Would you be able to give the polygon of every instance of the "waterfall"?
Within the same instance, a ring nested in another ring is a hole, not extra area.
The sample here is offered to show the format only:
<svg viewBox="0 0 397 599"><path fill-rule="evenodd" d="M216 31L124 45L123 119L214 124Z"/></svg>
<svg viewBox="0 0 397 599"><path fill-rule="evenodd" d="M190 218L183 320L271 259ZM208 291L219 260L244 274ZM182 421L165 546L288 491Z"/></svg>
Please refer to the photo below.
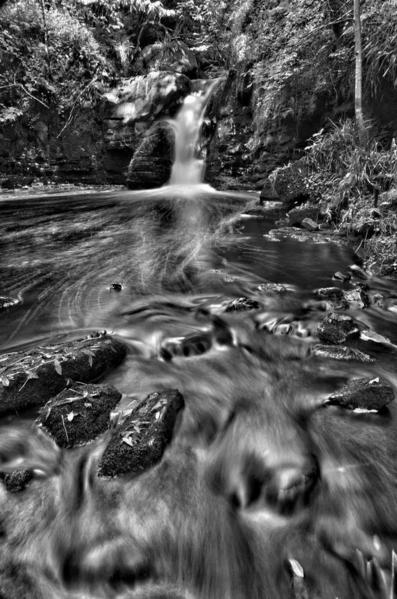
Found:
<svg viewBox="0 0 397 599"><path fill-rule="evenodd" d="M170 179L169 185L183 185L187 184L192 185L200 184L202 181L204 165L204 159L197 157L197 148L200 136L200 132L208 100L218 80L215 80L209 85L206 90L190 94L186 97L180 110L175 119L169 121L175 133L175 156Z"/></svg>

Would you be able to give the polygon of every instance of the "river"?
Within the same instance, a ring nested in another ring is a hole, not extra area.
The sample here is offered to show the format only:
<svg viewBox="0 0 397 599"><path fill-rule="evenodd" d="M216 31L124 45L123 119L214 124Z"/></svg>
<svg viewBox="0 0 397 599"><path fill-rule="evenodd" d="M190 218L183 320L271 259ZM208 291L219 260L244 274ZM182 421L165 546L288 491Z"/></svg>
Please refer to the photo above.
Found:
<svg viewBox="0 0 397 599"><path fill-rule="evenodd" d="M384 297L382 306L346 310L362 327L387 337L387 343L356 339L352 344L377 360L370 364L306 357L325 309L313 290L336 285L348 291L350 284L332 281L335 271L347 272L356 259L349 246L335 242L316 243L274 239L267 235L278 215L274 208L257 216L245 208L254 201L248 194L218 192L200 184L142 192L128 191L21 197L0 201L0 220L2 224L0 275L5 295L21 299L19 304L0 313L0 335L2 352L104 329L128 343L127 361L105 379L123 392L121 407L160 388L178 388L184 395L186 406L180 430L160 466L133 481L102 485L80 511L69 512L74 480L69 473L67 496L50 517L48 503L55 483L47 483L30 498L28 490L2 509L17 530L21 558L36 565L38 551L47 569L66 560L62 545L74 546L81 571L86 567L92 575L81 588L40 581L38 597L107 597L228 599L288 597L311 598L392 597L392 557L397 531L396 483L397 479L396 409L393 405L381 413L360 413L323 406L324 398L347 381L359 376L385 377L396 387L397 320L394 309L397 287L392 281L369 280L370 288ZM253 301L254 310L225 311L225 307L240 296ZM216 316L232 331L233 343L220 344ZM73 531L73 543L59 523L66 522L65 508ZM45 532L31 523L37 518L46 522ZM266 483L267 471L275 472L276 482ZM21 531L16 523L20 516L25 520Z"/></svg>

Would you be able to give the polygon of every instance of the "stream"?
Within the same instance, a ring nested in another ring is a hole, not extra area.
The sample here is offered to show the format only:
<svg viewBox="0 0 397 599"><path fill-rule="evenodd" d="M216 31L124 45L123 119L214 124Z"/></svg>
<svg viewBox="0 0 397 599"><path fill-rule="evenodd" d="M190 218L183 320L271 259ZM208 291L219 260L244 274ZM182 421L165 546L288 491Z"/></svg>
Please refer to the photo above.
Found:
<svg viewBox="0 0 397 599"><path fill-rule="evenodd" d="M185 409L174 439L159 465L133 479L91 481L89 476L77 493L78 476L71 457L60 487L59 476L33 483L27 490L12 497L0 492L1 522L11 540L1 542L1 556L17 555L15 597L182 599L393 598L397 544L397 416L394 402L379 412L350 410L325 405L326 397L356 377L384 377L396 390L397 322L397 283L369 277L368 295L382 297L363 309L352 303L337 312L352 316L362 334L346 344L367 354L373 362L345 361L313 354L317 328L328 309L316 293L319 288L338 287L345 293L354 288L355 280L332 280L337 270L345 274L356 261L353 249L341 242L279 241L268 235L280 213L275 205L257 215L246 208L256 202L253 194L216 191L206 184L169 185L158 190L67 194L0 199L0 275L2 294L20 300L13 306L0 312L1 353L105 330L125 342L129 350L125 362L105 378L122 393L121 409L163 387L177 389L184 395ZM4 417L2 424L18 425L32 416ZM25 579L35 581L29 593L17 591Z"/></svg>

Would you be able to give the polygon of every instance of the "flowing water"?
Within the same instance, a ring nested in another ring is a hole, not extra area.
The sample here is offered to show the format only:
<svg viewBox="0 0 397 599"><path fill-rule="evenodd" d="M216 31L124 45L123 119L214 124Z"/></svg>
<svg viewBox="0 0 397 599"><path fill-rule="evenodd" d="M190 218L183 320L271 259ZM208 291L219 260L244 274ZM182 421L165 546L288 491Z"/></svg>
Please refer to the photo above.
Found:
<svg viewBox="0 0 397 599"><path fill-rule="evenodd" d="M388 338L389 342L354 341L355 346L377 359L369 364L322 359L310 355L318 322L324 317L324 303L312 294L316 288L334 285L332 273L346 271L355 259L352 250L338 244L275 240L265 235L274 224L275 210L256 218L244 211L252 198L246 194L217 192L205 184L171 185L159 190L18 198L0 201L1 243L0 277L2 294L20 299L20 304L0 313L0 335L2 352L103 329L124 340L129 349L126 361L106 379L122 392L121 408L161 388L177 388L183 393L186 405L180 425L160 464L133 479L109 480L94 477L97 444L64 456L61 469L33 482L24 492L12 495L1 490L0 587L4 597L83 598L219 599L316 598L393 597L393 550L397 548L397 431L395 406L378 413L360 413L323 406L324 399L349 379L360 376L386 377L396 388L397 288L391 281L370 279L371 294L382 294L383 303L363 310L348 309L363 330L370 329ZM42 462L54 462L54 448L32 434L30 451L40 453ZM231 300L243 296L255 302L251 311L224 311ZM281 291L268 283L284 283ZM3 592L2 576L10 583Z"/></svg>

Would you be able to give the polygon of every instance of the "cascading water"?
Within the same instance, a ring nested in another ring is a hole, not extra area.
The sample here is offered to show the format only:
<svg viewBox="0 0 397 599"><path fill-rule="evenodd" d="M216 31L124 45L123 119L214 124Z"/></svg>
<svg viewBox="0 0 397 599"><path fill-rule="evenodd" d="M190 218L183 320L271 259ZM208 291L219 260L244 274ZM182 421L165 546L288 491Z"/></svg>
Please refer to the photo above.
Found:
<svg viewBox="0 0 397 599"><path fill-rule="evenodd" d="M176 118L170 122L175 132L175 158L169 183L171 185L197 185L202 183L204 160L197 156L197 148L200 137L200 133L208 101L218 81L214 80L204 92L193 93L187 96Z"/></svg>

